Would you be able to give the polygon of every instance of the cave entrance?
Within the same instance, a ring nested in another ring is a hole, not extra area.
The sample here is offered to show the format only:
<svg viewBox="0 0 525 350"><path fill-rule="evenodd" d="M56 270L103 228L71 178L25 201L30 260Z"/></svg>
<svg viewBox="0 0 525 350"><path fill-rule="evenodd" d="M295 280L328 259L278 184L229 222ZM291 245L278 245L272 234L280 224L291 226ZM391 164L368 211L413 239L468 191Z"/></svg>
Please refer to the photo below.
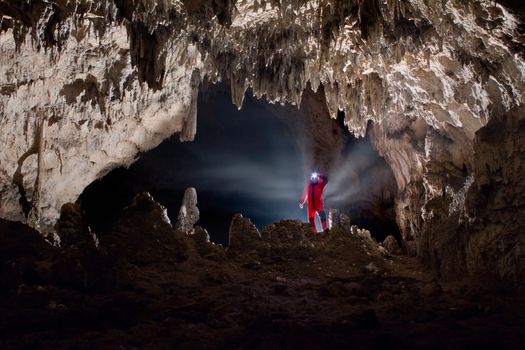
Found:
<svg viewBox="0 0 525 350"><path fill-rule="evenodd" d="M194 142L179 142L178 134L171 137L152 150L140 155L139 159L128 168L118 168L88 186L79 198L79 203L87 214L89 225L99 234L107 230L138 192L149 191L156 200L167 208L170 219L175 224L185 188L196 187L201 218L197 224L207 229L213 242L227 244L230 221L235 213L241 213L261 229L266 225L284 219L296 219L307 221L306 210L298 208L299 197L312 169L328 172L330 182L325 192L326 209L334 207L347 214L359 226L369 229L379 241L391 233L400 238L393 214L393 192L388 181L394 179L389 167L373 149L368 138L354 139L343 124L343 114L336 121L323 114L324 94L309 92L310 98L303 110L314 111L306 116L299 113L296 107L269 104L265 99L257 99L247 92L242 109L238 110L232 103L228 87L222 84L201 89L198 102L197 133Z"/></svg>

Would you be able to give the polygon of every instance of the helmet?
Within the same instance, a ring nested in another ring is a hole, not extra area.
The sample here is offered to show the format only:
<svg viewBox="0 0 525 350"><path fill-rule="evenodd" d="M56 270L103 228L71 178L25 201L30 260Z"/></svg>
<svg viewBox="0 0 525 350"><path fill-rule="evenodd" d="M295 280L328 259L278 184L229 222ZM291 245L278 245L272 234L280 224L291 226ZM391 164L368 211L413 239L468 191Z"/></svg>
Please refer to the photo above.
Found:
<svg viewBox="0 0 525 350"><path fill-rule="evenodd" d="M317 172L313 172L311 175L310 180L315 183L319 181L319 174Z"/></svg>

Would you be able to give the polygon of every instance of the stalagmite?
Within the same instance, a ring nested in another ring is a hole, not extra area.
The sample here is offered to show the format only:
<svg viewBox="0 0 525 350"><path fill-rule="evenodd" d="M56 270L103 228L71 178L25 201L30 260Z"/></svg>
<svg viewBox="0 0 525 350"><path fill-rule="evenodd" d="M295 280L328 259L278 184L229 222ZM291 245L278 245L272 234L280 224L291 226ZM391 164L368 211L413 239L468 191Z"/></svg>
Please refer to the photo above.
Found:
<svg viewBox="0 0 525 350"><path fill-rule="evenodd" d="M192 229L199 219L200 215L199 210L197 206L197 194L195 188L188 188L184 193L182 203L179 211L177 224L176 228L183 231L188 232Z"/></svg>

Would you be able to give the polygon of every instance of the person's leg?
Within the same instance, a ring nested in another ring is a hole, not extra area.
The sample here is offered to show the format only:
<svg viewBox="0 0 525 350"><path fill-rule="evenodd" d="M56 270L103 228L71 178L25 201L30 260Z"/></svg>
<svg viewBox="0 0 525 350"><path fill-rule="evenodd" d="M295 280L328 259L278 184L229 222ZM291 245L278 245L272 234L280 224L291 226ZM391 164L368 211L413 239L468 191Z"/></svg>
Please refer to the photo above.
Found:
<svg viewBox="0 0 525 350"><path fill-rule="evenodd" d="M313 227L314 233L317 232L316 222L316 218L314 215L313 217L309 217L309 222Z"/></svg>
<svg viewBox="0 0 525 350"><path fill-rule="evenodd" d="M315 219L316 215L316 211L311 207L310 202L308 202L308 208L307 213L309 221L309 222L313 227L315 233L316 231L316 224Z"/></svg>
<svg viewBox="0 0 525 350"><path fill-rule="evenodd" d="M324 210L323 210L319 212L319 214L321 221L322 229L323 231L327 230L327 219L326 214Z"/></svg>

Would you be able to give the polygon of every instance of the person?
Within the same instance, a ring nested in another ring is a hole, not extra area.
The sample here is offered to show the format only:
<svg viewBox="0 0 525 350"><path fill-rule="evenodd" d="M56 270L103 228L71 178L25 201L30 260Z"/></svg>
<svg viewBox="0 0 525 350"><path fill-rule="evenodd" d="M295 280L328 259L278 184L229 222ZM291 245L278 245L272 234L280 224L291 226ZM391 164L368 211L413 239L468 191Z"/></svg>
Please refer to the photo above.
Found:
<svg viewBox="0 0 525 350"><path fill-rule="evenodd" d="M313 226L315 232L317 232L316 218L316 214L318 214L321 220L322 230L327 231L327 219L324 207L323 192L328 180L327 176L315 172L311 175L309 183L305 187L299 202L300 209L302 208L307 201L307 209L309 221Z"/></svg>

